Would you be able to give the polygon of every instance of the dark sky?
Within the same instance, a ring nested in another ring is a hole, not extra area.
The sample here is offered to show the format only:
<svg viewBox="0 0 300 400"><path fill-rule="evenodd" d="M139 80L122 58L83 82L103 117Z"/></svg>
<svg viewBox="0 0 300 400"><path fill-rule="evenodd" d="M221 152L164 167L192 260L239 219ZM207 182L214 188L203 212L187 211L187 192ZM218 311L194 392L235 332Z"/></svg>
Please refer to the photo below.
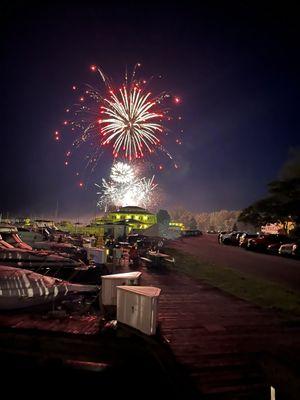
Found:
<svg viewBox="0 0 300 400"><path fill-rule="evenodd" d="M284 4L282 9L270 2L256 7L253 2L226 2L230 7L216 5L196 7L185 1L177 4L149 2L110 2L94 4L87 1L81 3L51 2L35 6L28 2L9 2L1 4L1 183L0 212L6 213L52 215L58 202L59 215L77 216L95 213L95 188L93 183L108 173L110 158L105 156L94 175L85 179L86 186L81 190L73 173L83 164L79 153L74 157L70 168L64 168L64 152L73 139L66 134L60 146L53 139L53 134L64 118L64 110L73 100L70 89L73 84L91 82L89 66L94 63L101 65L108 74L118 81L126 66L131 66L138 61L143 63L143 75L162 74L161 89L169 89L182 97L181 113L184 130L184 144L178 149L182 167L179 172L168 170L158 176L159 183L165 192L165 207L181 206L194 211L211 211L221 209L241 209L266 193L266 184L276 177L281 166L287 158L290 148L299 145L299 30L296 10Z"/></svg>

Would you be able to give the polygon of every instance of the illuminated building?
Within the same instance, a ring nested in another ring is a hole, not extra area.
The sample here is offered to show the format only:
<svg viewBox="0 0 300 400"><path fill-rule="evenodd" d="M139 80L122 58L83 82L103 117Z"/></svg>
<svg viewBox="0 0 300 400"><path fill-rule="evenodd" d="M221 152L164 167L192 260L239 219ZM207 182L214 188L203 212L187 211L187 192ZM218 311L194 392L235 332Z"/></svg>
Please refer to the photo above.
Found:
<svg viewBox="0 0 300 400"><path fill-rule="evenodd" d="M181 222L174 221L170 221L169 226L170 229L183 231L184 229L185 231L185 227L183 223Z"/></svg>
<svg viewBox="0 0 300 400"><path fill-rule="evenodd" d="M122 222L126 222L130 227L130 228L135 230L146 229L153 225L157 223L156 215L151 213L145 209L140 207L134 206L125 206L114 212L110 212L107 219L114 223Z"/></svg>

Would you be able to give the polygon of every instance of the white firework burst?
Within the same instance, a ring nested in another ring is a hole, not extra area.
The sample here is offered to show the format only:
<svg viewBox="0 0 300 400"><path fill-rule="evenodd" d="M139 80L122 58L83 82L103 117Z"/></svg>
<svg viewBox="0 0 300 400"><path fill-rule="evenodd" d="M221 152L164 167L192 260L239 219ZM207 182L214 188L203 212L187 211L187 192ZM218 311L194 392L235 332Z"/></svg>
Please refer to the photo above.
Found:
<svg viewBox="0 0 300 400"><path fill-rule="evenodd" d="M132 166L125 163L120 162L121 165L116 166L116 163L112 168L110 178L109 180L102 179L101 185L95 184L101 190L96 193L100 196L97 204L102 209L107 210L109 206L123 207L126 206L141 206L147 208L153 203L154 193L154 189L158 186L154 181L154 175L151 179L144 177L138 177L137 172ZM124 171L128 171L128 176L123 180L119 178L123 175ZM121 174L116 172L121 170Z"/></svg>
<svg viewBox="0 0 300 400"><path fill-rule="evenodd" d="M128 183L133 181L135 174L133 169L130 165L123 162L118 162L114 163L111 169L110 177L112 181L120 183Z"/></svg>

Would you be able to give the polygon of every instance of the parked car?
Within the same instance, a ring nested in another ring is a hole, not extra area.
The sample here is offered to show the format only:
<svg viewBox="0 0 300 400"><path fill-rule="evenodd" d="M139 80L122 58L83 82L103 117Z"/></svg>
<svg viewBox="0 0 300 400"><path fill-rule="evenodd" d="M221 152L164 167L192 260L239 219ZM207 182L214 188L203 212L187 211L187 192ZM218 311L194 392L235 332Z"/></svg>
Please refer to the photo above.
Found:
<svg viewBox="0 0 300 400"><path fill-rule="evenodd" d="M258 236L258 234L251 234L246 232L239 236L239 246L243 248L246 248L248 243L249 238L250 239L257 238Z"/></svg>
<svg viewBox="0 0 300 400"><path fill-rule="evenodd" d="M262 234L257 236L257 237L252 239L248 239L247 249L257 251L267 251L268 246L274 244L282 244L286 243L290 240L289 239L286 235L278 234Z"/></svg>
<svg viewBox="0 0 300 400"><path fill-rule="evenodd" d="M300 257L300 240L298 239L290 243L282 244L279 248L278 253L281 255L286 255L296 257Z"/></svg>
<svg viewBox="0 0 300 400"><path fill-rule="evenodd" d="M239 236L243 234L245 232L234 231L229 233L221 235L220 238L220 243L228 245L238 245L239 243Z"/></svg>
<svg viewBox="0 0 300 400"><path fill-rule="evenodd" d="M218 241L221 245L222 241L222 236L228 233L227 231L219 231L218 234Z"/></svg>
<svg viewBox="0 0 300 400"><path fill-rule="evenodd" d="M278 255L279 253L279 249L282 245L282 244L280 241L279 243L275 243L268 245L266 251L270 254Z"/></svg>

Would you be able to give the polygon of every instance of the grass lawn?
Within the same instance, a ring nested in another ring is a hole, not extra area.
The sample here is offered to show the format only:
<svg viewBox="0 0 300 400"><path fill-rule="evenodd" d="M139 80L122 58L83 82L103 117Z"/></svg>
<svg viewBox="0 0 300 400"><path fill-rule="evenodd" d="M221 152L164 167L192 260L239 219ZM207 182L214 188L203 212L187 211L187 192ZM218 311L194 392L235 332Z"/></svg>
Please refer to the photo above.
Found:
<svg viewBox="0 0 300 400"><path fill-rule="evenodd" d="M280 311L285 318L292 319L300 319L300 294L293 291L278 284L259 278L239 272L230 268L215 265L203 262L194 256L175 249L169 248L165 251L174 257L176 261L172 269L185 274L193 278L200 279L231 294L266 308L271 308Z"/></svg>

